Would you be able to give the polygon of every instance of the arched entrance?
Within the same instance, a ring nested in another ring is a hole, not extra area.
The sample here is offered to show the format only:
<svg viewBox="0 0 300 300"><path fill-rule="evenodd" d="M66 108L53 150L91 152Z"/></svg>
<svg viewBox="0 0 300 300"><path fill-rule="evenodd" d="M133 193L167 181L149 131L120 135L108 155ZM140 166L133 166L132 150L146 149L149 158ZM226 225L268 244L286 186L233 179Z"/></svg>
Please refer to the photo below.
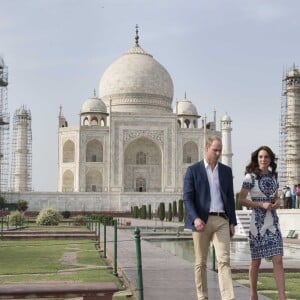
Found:
<svg viewBox="0 0 300 300"><path fill-rule="evenodd" d="M162 188L161 184L162 172L162 156L161 151L158 145L150 139L145 137L141 137L133 141L129 144L125 150L124 157L124 192L161 192Z"/></svg>
<svg viewBox="0 0 300 300"><path fill-rule="evenodd" d="M103 184L102 175L99 171L95 170L90 170L86 175L86 183L85 181L86 188L86 192L102 192L102 186Z"/></svg>

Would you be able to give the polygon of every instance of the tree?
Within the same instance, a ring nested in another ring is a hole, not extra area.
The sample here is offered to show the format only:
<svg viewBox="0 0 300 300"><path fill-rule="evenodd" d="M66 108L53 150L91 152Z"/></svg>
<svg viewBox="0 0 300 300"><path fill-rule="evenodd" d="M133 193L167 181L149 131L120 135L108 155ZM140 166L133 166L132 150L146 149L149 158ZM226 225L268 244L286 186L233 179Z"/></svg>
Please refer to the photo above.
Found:
<svg viewBox="0 0 300 300"><path fill-rule="evenodd" d="M152 213L151 204L148 204L148 219L150 219L151 221L152 217Z"/></svg>
<svg viewBox="0 0 300 300"><path fill-rule="evenodd" d="M158 211L158 216L161 221L163 221L165 218L165 204L166 203L162 202L159 204Z"/></svg>
<svg viewBox="0 0 300 300"><path fill-rule="evenodd" d="M18 210L16 211L14 211L10 212L9 219L9 225L17 227L23 225L25 221L24 213Z"/></svg>
<svg viewBox="0 0 300 300"><path fill-rule="evenodd" d="M147 210L146 205L142 205L141 209L140 210L140 218L142 219L146 219L147 217Z"/></svg>
<svg viewBox="0 0 300 300"><path fill-rule="evenodd" d="M3 209L4 209L6 201L5 201L4 197L0 196L0 210Z"/></svg>
<svg viewBox="0 0 300 300"><path fill-rule="evenodd" d="M50 208L45 208L43 209L42 209L36 219L36 224L39 225L45 225L49 226L58 225L62 218L62 216L59 212L54 209Z"/></svg>
<svg viewBox="0 0 300 300"><path fill-rule="evenodd" d="M178 202L178 221L181 222L183 221L184 217L183 201L181 198Z"/></svg>
<svg viewBox="0 0 300 300"><path fill-rule="evenodd" d="M239 202L239 192L237 192L235 196L235 202L236 210L242 210L242 206Z"/></svg>
<svg viewBox="0 0 300 300"><path fill-rule="evenodd" d="M177 207L177 202L175 201L173 201L173 216L176 217L178 216Z"/></svg>
<svg viewBox="0 0 300 300"><path fill-rule="evenodd" d="M21 212L25 212L28 208L28 202L24 200L18 200L17 205L17 210Z"/></svg>
<svg viewBox="0 0 300 300"><path fill-rule="evenodd" d="M139 216L139 210L138 206L134 206L133 209L133 218L138 218Z"/></svg>
<svg viewBox="0 0 300 300"><path fill-rule="evenodd" d="M168 221L170 221L171 222L173 217L172 208L172 203L169 203L168 217Z"/></svg>

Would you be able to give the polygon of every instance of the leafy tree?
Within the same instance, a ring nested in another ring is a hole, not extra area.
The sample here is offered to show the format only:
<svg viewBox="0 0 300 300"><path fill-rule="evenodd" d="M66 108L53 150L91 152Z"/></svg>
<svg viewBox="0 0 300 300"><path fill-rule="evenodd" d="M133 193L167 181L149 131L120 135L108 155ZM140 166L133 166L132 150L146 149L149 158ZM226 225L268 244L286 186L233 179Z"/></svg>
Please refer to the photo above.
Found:
<svg viewBox="0 0 300 300"><path fill-rule="evenodd" d="M162 202L159 204L158 211L158 216L161 221L163 221L165 218L165 204L166 203Z"/></svg>
<svg viewBox="0 0 300 300"><path fill-rule="evenodd" d="M64 211L61 213L64 219L69 219L71 215L71 212L66 210L67 211Z"/></svg>
<svg viewBox="0 0 300 300"><path fill-rule="evenodd" d="M151 221L152 217L152 213L151 204L148 204L148 219L150 219Z"/></svg>
<svg viewBox="0 0 300 300"><path fill-rule="evenodd" d="M44 209L40 211L39 215L37 216L36 223L39 225L49 225L53 226L54 225L58 225L61 219L62 219L62 215L57 211L51 208L44 208Z"/></svg>
<svg viewBox="0 0 300 300"><path fill-rule="evenodd" d="M172 221L173 216L172 209L172 203L169 203L168 217L168 221Z"/></svg>
<svg viewBox="0 0 300 300"><path fill-rule="evenodd" d="M25 212L28 208L28 202L24 200L18 200L16 206L17 204L17 210L21 212Z"/></svg>
<svg viewBox="0 0 300 300"><path fill-rule="evenodd" d="M138 206L134 206L133 211L133 218L138 218L139 216L139 210Z"/></svg>
<svg viewBox="0 0 300 300"><path fill-rule="evenodd" d="M178 221L181 222L182 222L184 218L184 214L183 201L181 198L178 202Z"/></svg>
<svg viewBox="0 0 300 300"><path fill-rule="evenodd" d="M239 193L238 191L235 195L235 204L236 210L242 210L242 206L239 202Z"/></svg>
<svg viewBox="0 0 300 300"><path fill-rule="evenodd" d="M4 209L6 201L5 201L4 197L0 196L0 210L3 209Z"/></svg>
<svg viewBox="0 0 300 300"><path fill-rule="evenodd" d="M10 211L9 220L9 225L14 226L22 226L25 221L25 217L23 212L19 211L12 211L11 213Z"/></svg>
<svg viewBox="0 0 300 300"><path fill-rule="evenodd" d="M173 216L176 217L178 216L177 207L177 202L175 201L173 201Z"/></svg>
<svg viewBox="0 0 300 300"><path fill-rule="evenodd" d="M140 210L140 218L142 219L146 219L147 217L147 212L146 205L142 205L141 209Z"/></svg>

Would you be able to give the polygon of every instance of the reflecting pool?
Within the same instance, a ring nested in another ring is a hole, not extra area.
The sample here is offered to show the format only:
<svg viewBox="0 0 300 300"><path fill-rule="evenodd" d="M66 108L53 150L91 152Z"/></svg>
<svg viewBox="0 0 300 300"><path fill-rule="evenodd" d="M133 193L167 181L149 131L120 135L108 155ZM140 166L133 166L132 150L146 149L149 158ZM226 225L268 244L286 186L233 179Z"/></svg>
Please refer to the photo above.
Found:
<svg viewBox="0 0 300 300"><path fill-rule="evenodd" d="M150 242L173 254L193 263L194 259L193 240L170 240L172 241L164 240L153 240ZM250 261L250 253L248 241L231 241L231 264L237 263L241 264L242 263L248 264ZM284 244L284 260L287 261L296 260L300 262L300 245L290 244ZM209 254L212 260L212 247Z"/></svg>

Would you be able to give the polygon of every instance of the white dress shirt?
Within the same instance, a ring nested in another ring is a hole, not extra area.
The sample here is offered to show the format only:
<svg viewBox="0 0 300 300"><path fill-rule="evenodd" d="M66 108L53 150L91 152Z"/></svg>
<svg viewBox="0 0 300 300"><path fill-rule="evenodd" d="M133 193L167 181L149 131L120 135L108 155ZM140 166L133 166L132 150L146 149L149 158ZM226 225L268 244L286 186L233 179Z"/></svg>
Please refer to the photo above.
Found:
<svg viewBox="0 0 300 300"><path fill-rule="evenodd" d="M218 164L218 162L213 170L204 158L204 162L208 179L210 190L211 199L210 212L224 212L224 207L223 202L221 196L219 179Z"/></svg>

